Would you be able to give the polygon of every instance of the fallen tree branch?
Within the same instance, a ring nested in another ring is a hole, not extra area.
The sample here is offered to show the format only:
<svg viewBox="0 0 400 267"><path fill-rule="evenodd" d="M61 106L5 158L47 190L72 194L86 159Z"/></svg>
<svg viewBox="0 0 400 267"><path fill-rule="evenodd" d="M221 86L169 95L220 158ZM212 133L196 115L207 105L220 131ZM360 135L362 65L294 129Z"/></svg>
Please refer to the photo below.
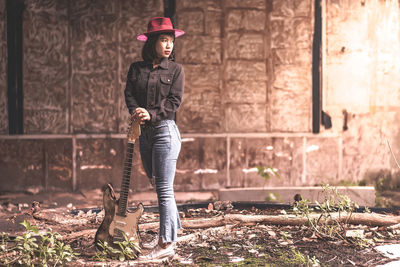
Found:
<svg viewBox="0 0 400 267"><path fill-rule="evenodd" d="M77 231L79 232L70 233L64 236L63 237L63 241L67 241L72 240L78 237L87 236L93 236L93 238L95 234L97 230L98 229L86 229L88 230Z"/></svg>
<svg viewBox="0 0 400 267"><path fill-rule="evenodd" d="M217 217L187 220L182 220L181 223L183 228L192 229L211 228L231 224L240 224L253 225L259 223L275 225L305 225L307 222L307 218L293 215L253 215L231 214L225 214ZM400 223L400 216L385 215L374 213L352 213L351 215L347 213L336 213L332 213L330 218L328 219L328 223L336 221L355 225L382 226L390 226ZM158 223L147 223L139 225L140 230L154 229L158 227ZM310 214L310 219L319 219L320 214Z"/></svg>
<svg viewBox="0 0 400 267"><path fill-rule="evenodd" d="M400 229L400 223L397 224L393 225L392 225L388 227L388 229L395 230Z"/></svg>

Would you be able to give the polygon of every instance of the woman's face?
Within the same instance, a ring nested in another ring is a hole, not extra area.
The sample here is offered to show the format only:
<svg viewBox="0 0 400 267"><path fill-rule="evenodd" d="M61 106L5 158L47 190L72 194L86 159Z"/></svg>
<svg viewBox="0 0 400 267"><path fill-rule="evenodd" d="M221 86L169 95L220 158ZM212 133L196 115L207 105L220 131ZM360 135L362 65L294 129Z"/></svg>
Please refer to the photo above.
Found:
<svg viewBox="0 0 400 267"><path fill-rule="evenodd" d="M157 57L162 59L163 58L168 58L171 54L173 49L174 43L174 39L172 36L165 34L161 34L158 38L155 45L155 49L157 54Z"/></svg>

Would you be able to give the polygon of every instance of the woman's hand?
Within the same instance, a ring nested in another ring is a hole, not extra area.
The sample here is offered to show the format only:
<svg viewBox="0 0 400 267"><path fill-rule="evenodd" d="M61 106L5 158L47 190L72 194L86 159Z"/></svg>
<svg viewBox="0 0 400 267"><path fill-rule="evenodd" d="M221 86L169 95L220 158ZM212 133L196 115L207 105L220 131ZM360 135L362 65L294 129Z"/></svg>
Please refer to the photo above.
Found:
<svg viewBox="0 0 400 267"><path fill-rule="evenodd" d="M146 120L150 120L151 119L150 115L146 109L142 108L136 108L133 113L132 116L133 120L135 121L139 121L140 124L144 124Z"/></svg>

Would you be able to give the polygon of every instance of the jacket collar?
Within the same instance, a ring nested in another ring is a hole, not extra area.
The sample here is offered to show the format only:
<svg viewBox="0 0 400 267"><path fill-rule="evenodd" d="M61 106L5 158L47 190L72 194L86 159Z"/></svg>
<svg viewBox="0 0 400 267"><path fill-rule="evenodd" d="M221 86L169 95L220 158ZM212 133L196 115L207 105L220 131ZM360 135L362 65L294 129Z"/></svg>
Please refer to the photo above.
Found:
<svg viewBox="0 0 400 267"><path fill-rule="evenodd" d="M161 61L160 65L159 66L164 69L168 69L169 62L168 58L163 58Z"/></svg>
<svg viewBox="0 0 400 267"><path fill-rule="evenodd" d="M163 58L158 66L159 67L161 67L163 69L168 69L169 64L169 60L167 58ZM153 65L153 63L149 61L144 61L144 63L150 67L151 69Z"/></svg>

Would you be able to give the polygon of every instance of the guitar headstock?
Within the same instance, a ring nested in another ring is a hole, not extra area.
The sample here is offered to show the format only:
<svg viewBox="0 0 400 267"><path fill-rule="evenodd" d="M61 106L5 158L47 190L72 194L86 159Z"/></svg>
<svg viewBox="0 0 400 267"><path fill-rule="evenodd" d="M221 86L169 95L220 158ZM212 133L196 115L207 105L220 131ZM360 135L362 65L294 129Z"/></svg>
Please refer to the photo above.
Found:
<svg viewBox="0 0 400 267"><path fill-rule="evenodd" d="M139 122L132 119L130 119L129 122L129 126L127 135L128 141L128 143L135 143L135 141L141 134L140 124Z"/></svg>

